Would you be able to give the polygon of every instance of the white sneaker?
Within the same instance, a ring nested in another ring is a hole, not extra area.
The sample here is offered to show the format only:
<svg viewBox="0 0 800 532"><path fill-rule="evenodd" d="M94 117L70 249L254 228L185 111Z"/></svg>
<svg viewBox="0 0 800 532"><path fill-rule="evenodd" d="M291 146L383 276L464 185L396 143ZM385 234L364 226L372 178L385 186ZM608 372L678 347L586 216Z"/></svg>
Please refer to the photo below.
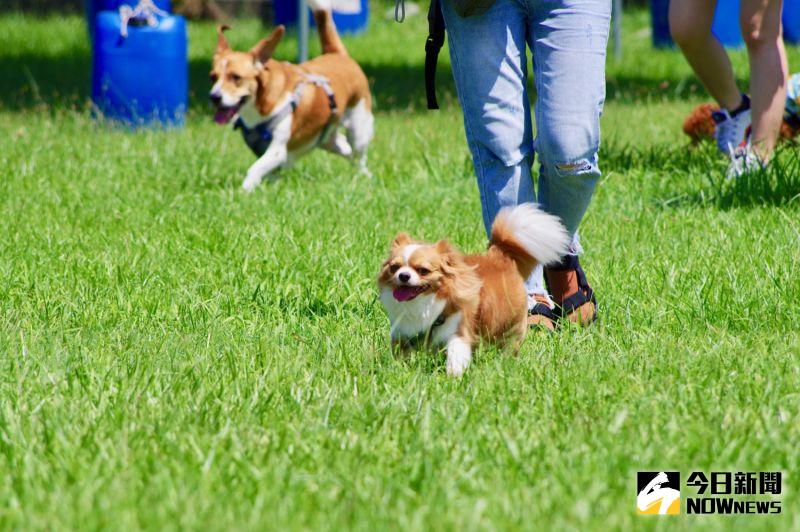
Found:
<svg viewBox="0 0 800 532"><path fill-rule="evenodd" d="M727 177L729 180L737 178L751 172L755 172L766 168L766 163L753 152L748 141L746 144L730 151L729 155L731 159L727 172Z"/></svg>
<svg viewBox="0 0 800 532"><path fill-rule="evenodd" d="M746 145L748 140L751 123L751 114L749 104L749 98L743 94L743 101L746 105L745 109L738 111L733 117L727 109L721 109L712 113L712 118L716 124L715 133L715 138L719 151L724 154L730 156L733 151Z"/></svg>

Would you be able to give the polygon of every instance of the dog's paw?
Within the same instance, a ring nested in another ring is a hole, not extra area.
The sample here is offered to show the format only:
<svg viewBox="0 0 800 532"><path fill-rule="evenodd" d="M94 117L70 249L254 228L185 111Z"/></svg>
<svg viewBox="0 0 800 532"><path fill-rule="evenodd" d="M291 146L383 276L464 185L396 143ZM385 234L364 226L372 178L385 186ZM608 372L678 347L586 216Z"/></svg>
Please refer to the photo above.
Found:
<svg viewBox="0 0 800 532"><path fill-rule="evenodd" d="M242 183L242 190L247 193L252 193L256 189L260 182L260 179L253 178L248 176Z"/></svg>
<svg viewBox="0 0 800 532"><path fill-rule="evenodd" d="M446 368L448 376L458 377L462 376L470 363L471 357L471 345L460 337L452 337L447 344L447 353Z"/></svg>
<svg viewBox="0 0 800 532"><path fill-rule="evenodd" d="M455 357L448 357L447 361L446 366L447 375L453 377L461 377L464 373L468 367L470 362L469 358L463 359Z"/></svg>

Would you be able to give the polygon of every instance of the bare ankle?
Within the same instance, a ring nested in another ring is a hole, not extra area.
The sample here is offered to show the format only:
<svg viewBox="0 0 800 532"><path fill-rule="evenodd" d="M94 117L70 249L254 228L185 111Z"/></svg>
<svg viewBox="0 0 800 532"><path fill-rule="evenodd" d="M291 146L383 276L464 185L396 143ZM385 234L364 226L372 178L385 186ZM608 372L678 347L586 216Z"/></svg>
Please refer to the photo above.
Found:
<svg viewBox="0 0 800 532"><path fill-rule="evenodd" d="M580 288L577 275L575 270L546 270L546 274L550 291L553 299L558 304L577 292Z"/></svg>

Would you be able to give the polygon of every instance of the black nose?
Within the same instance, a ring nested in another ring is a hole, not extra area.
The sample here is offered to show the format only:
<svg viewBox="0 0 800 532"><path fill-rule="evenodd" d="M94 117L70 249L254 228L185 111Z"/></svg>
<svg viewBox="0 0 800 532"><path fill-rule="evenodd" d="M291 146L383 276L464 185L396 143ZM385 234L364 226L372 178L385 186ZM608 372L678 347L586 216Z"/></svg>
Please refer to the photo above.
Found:
<svg viewBox="0 0 800 532"><path fill-rule="evenodd" d="M221 95L212 93L209 96L211 103L218 106L221 103L222 97Z"/></svg>
<svg viewBox="0 0 800 532"><path fill-rule="evenodd" d="M409 281L410 279L410 274L403 272L398 275L398 279L401 280L399 281L405 283Z"/></svg>

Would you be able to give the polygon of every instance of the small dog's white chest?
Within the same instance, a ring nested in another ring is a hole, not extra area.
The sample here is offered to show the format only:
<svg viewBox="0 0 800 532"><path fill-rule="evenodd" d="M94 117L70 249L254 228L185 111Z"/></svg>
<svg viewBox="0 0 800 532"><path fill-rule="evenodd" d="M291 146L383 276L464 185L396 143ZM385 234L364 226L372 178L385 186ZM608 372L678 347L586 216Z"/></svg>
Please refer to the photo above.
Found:
<svg viewBox="0 0 800 532"><path fill-rule="evenodd" d="M430 330L436 320L441 315L447 303L433 294L421 295L410 301L402 302L396 300L393 296L391 288L383 287L380 294L380 299L388 315L391 326L391 338L396 339L408 339ZM433 341L438 344L444 340L439 338L439 334L434 333Z"/></svg>

